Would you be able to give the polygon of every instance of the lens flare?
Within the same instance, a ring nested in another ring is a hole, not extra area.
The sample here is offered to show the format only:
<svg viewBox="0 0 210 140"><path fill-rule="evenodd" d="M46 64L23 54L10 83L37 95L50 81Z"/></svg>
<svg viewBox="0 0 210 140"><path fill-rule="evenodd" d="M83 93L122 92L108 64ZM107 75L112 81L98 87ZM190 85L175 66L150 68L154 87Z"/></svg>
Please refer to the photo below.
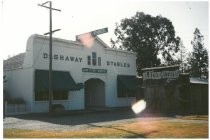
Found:
<svg viewBox="0 0 210 140"><path fill-rule="evenodd" d="M135 103L132 105L132 109L135 114L137 114L143 111L146 107L146 102L143 100L139 100L139 101Z"/></svg>
<svg viewBox="0 0 210 140"><path fill-rule="evenodd" d="M77 37L78 41L79 39L81 43L88 48L91 48L94 42L94 38L92 37L91 33L84 33L86 34L78 35Z"/></svg>

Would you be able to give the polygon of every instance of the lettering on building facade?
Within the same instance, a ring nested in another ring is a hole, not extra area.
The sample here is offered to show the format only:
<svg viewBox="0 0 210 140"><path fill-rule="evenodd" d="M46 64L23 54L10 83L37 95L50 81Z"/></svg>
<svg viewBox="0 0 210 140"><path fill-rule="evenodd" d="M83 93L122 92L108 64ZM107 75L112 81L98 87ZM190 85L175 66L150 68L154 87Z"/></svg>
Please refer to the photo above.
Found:
<svg viewBox="0 0 210 140"><path fill-rule="evenodd" d="M120 67L130 67L130 64L129 63L121 62L107 61L107 66L111 66Z"/></svg>
<svg viewBox="0 0 210 140"><path fill-rule="evenodd" d="M69 56L63 55L55 54L53 55L52 56L53 61L54 60L69 61L73 62L77 62L81 63L82 62L82 58L81 57ZM48 59L49 57L48 53L43 53L43 57L44 59Z"/></svg>
<svg viewBox="0 0 210 140"><path fill-rule="evenodd" d="M143 73L143 80L154 79L177 79L179 77L180 71L178 70L174 71L163 71L159 72L149 71Z"/></svg>
<svg viewBox="0 0 210 140"><path fill-rule="evenodd" d="M54 61L58 61L73 62L80 63L84 60L83 59L82 57L71 56L59 54L54 54L53 53L52 58ZM92 52L92 56L90 55L87 56L87 65L98 66L102 66L102 59L101 57L97 57L97 56L96 52ZM106 62L106 66L121 67L125 68L129 68L130 66L130 64L125 62L108 61L107 61ZM49 58L49 54L44 52L42 57L45 59L48 59ZM105 73L107 72L102 72Z"/></svg>

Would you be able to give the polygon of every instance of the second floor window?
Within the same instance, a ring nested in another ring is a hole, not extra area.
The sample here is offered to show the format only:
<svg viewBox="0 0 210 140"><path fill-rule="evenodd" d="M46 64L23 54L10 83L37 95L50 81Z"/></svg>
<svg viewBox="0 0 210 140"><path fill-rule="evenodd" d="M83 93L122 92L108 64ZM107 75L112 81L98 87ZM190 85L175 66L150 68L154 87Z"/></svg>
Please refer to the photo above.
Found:
<svg viewBox="0 0 210 140"><path fill-rule="evenodd" d="M98 66L101 66L101 57L98 57Z"/></svg>
<svg viewBox="0 0 210 140"><path fill-rule="evenodd" d="M87 64L90 65L91 65L91 56L87 56Z"/></svg>
<svg viewBox="0 0 210 140"><path fill-rule="evenodd" d="M92 63L95 67L97 63L97 57L96 52L92 52Z"/></svg>

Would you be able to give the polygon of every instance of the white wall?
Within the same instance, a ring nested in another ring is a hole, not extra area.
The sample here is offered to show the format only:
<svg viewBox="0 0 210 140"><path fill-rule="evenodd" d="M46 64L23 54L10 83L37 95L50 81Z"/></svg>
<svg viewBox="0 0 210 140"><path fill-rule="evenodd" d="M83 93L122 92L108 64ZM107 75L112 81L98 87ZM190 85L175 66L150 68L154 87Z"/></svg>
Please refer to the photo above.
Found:
<svg viewBox="0 0 210 140"><path fill-rule="evenodd" d="M134 54L132 54L121 52L114 51L110 50L106 50L106 53L108 60L116 62L125 62L130 64L130 67L120 67L112 66L108 66L107 65L109 74L108 77L106 91L106 102L107 106L115 107L122 106L128 106L135 102L135 98L131 97L118 98L117 95L117 75L136 75L136 58Z"/></svg>
<svg viewBox="0 0 210 140"><path fill-rule="evenodd" d="M117 95L117 78L116 76L112 76L111 78L111 75L108 81L106 81L110 84L107 84L106 91L106 102L107 106L112 107L125 106L129 106L133 103L135 102L135 98L133 97L128 97L118 98Z"/></svg>
<svg viewBox="0 0 210 140"><path fill-rule="evenodd" d="M52 103L55 104L62 104L65 108L65 110L83 110L84 108L84 98L83 89L82 89L78 91L70 91L68 96L68 100L53 100ZM33 111L34 112L48 112L49 110L49 102L47 101L33 101L34 106Z"/></svg>
<svg viewBox="0 0 210 140"><path fill-rule="evenodd" d="M11 98L21 98L25 100L27 104L28 109L29 108L32 106L33 92L33 69L29 68L27 69L20 69L11 71L7 71L5 72L7 81L6 84L6 89Z"/></svg>
<svg viewBox="0 0 210 140"><path fill-rule="evenodd" d="M77 57L78 58L82 58L82 62L78 62L59 60L53 60L53 70L69 71L74 79L78 83L83 83L89 79L94 78L99 78L105 82L105 92L106 106L127 106L136 100L133 98L117 98L117 75L136 75L136 58L135 54L125 51L117 51L113 49L107 48L102 45L96 38L92 47L90 48L81 45L74 42L64 40L54 39L53 42L53 54L63 55L64 57L69 56ZM48 59L43 59L43 52L48 53L49 44L47 40L41 36L39 36L33 41L35 42L34 51L34 69L48 69ZM87 56L92 55L92 51L97 53L97 57L101 57L101 66L93 66L87 65ZM107 69L107 73L102 74L100 73L86 73L82 72L82 68L103 69ZM129 63L131 67L124 67L109 65L107 65L107 61L127 63ZM81 93L81 96L72 93L70 99L72 99L71 106L75 106L73 101L77 101L79 99L84 98L84 93Z"/></svg>
<svg viewBox="0 0 210 140"><path fill-rule="evenodd" d="M136 98L117 98L117 75L136 75L136 58L135 53L124 51L120 51L113 49L107 48L97 39L95 39L93 46L90 48L84 46L78 42L76 42L60 39L53 38L53 54L63 55L66 59L67 56L77 58L77 61L68 61L57 59L58 60L53 59L53 65L52 63L53 70L65 71L69 71L76 83L83 83L89 79L94 78L100 79L105 82L105 102L106 106L114 107L115 106L127 106L134 102ZM34 75L32 71L36 69L43 69L47 70L49 67L49 62L48 58L44 58L44 53L48 54L49 50L49 42L48 37L37 35L32 35L29 39L27 43L26 55L24 62L23 69L27 68L31 68L30 78L24 81L30 80L28 87L30 91L26 97L29 102L33 99L33 93L32 76ZM84 89L78 91L70 91L68 103L66 102L64 103L65 107L71 110L80 109L84 109ZM87 56L92 55L92 51L97 53L97 57L101 57L101 66L93 66L87 65ZM108 73L88 73L82 72L82 68L101 69L106 69ZM107 65L107 61L127 63L131 67L123 67L119 66ZM43 107L43 111L47 110L48 103L40 102L41 103L36 102L35 112L41 107L45 104L45 107ZM19 83L19 87L23 85L23 89L26 88L23 83ZM17 76L20 77L25 78L24 74ZM14 84L19 81L13 80ZM26 93L22 94L25 96Z"/></svg>
<svg viewBox="0 0 210 140"><path fill-rule="evenodd" d="M72 91L74 92L70 91L69 98L69 110L79 110L84 109L84 90L82 89L78 91Z"/></svg>

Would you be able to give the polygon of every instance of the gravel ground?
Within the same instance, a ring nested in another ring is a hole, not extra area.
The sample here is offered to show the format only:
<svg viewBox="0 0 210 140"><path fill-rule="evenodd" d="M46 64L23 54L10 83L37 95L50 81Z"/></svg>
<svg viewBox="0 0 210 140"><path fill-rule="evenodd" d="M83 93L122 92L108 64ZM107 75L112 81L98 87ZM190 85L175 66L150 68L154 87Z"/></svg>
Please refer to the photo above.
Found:
<svg viewBox="0 0 210 140"><path fill-rule="evenodd" d="M55 115L51 116L48 114L38 114L22 115L18 115L4 118L4 126L3 124L4 129L9 128L25 129L42 130L51 130L55 131L72 130L77 130L86 129L92 127L102 126L106 126L114 124L118 124L127 121L125 122L133 121L135 120L135 116L132 112L127 110L121 111L118 110L114 111L99 112L83 113L70 114L60 115Z"/></svg>
<svg viewBox="0 0 210 140"><path fill-rule="evenodd" d="M5 118L3 124L4 129L11 128L23 129L34 130L42 130L59 131L78 130L91 128L103 126L115 125L124 123L135 122L138 118L138 121L151 120L156 120L160 119L161 120L163 119L169 121L176 121L194 123L208 123L208 121L198 120L183 120L171 117L152 117L152 115L145 117L141 117L144 115L136 115L130 110L111 110L113 111L94 112L84 113L86 112L81 113L71 114L58 115L40 114L19 115Z"/></svg>

